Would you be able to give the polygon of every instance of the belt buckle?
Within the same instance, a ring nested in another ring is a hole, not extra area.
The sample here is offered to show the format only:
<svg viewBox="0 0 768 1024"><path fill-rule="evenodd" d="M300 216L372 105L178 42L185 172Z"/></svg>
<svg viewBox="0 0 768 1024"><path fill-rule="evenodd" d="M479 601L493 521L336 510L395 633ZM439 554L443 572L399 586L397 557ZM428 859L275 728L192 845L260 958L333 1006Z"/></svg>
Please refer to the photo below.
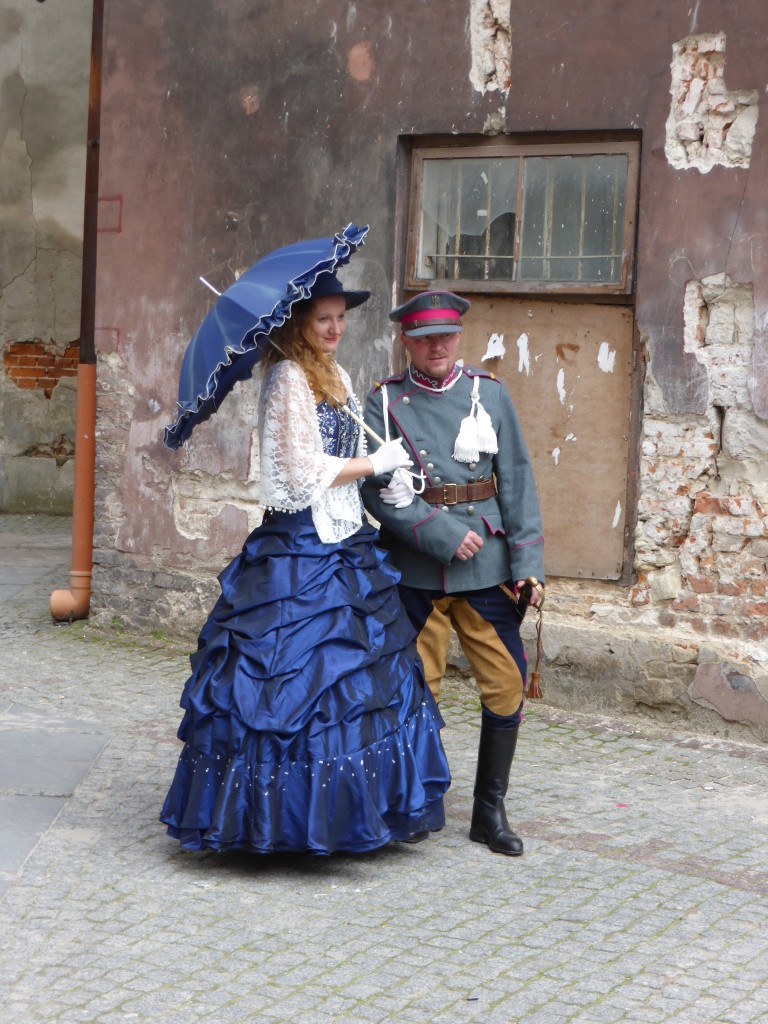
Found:
<svg viewBox="0 0 768 1024"><path fill-rule="evenodd" d="M455 483L447 483L443 485L443 502L447 505L454 505L458 503L458 485ZM453 500L448 499L447 488L453 488L454 495Z"/></svg>

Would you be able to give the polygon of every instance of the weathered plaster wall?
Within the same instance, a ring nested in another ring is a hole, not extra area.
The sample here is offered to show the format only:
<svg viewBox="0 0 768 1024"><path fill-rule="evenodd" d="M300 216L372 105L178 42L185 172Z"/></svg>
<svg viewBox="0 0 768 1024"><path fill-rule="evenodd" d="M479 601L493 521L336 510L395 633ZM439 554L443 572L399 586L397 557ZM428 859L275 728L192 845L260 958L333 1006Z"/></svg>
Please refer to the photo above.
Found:
<svg viewBox="0 0 768 1024"><path fill-rule="evenodd" d="M186 343L210 304L199 274L220 288L262 252L302 237L333 232L351 220L371 223L370 241L349 267L348 282L374 290L374 301L355 315L340 355L361 390L390 364L390 336L386 313L396 286L403 241L396 140L403 135L627 130L642 132L635 313L640 355L646 356L644 415L636 470L639 498L634 589L552 581L545 639L545 688L556 703L659 709L717 731L746 728L768 740L761 715L768 689L764 624L765 428L768 417L768 119L765 115L768 13L763 0L626 3L620 0L592 0L566 12L555 0L509 4L494 0L302 1L289 5L192 0L181 8L129 0L107 7L96 341L100 351L97 533L93 615L97 621L155 622L168 630L194 632L216 587L213 575L237 549L258 515L244 482L254 466L250 435L257 385L248 382L179 454L162 449L161 428L171 418L178 369Z"/></svg>
<svg viewBox="0 0 768 1024"><path fill-rule="evenodd" d="M24 0L5 0L0 11L0 322L0 358L4 367L0 377L0 510L71 511L72 496L75 386L72 376L72 349L79 340L84 180L92 6L90 0L73 0L65 5L29 3Z"/></svg>

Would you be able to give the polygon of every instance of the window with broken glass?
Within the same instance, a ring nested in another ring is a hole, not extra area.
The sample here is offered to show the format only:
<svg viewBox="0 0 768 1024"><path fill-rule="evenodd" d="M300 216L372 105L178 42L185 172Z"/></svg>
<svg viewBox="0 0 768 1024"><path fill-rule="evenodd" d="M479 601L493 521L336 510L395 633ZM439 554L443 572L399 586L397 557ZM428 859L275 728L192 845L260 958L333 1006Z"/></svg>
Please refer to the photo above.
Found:
<svg viewBox="0 0 768 1024"><path fill-rule="evenodd" d="M637 167L637 142L566 146L509 146L413 149L411 213L408 252L409 285L413 287L462 287L477 291L539 291L629 293L632 288L632 263Z"/></svg>

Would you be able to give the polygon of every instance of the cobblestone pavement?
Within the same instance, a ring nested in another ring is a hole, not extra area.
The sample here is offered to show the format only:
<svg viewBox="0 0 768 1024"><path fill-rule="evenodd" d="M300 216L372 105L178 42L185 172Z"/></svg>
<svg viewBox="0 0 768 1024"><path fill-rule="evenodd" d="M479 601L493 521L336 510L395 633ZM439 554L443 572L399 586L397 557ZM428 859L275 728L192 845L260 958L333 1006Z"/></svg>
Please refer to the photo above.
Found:
<svg viewBox="0 0 768 1024"><path fill-rule="evenodd" d="M6 887L0 903L0 1022L4 1024L158 1022L165 1024L333 1024L480 1022L487 1024L656 1024L745 1024L768 1021L768 751L619 722L560 713L542 704L528 705L508 800L510 817L527 843L524 858L506 859L467 839L480 706L467 683L454 679L446 685L444 739L453 771L446 830L418 846L392 846L372 854L322 859L181 853L156 821L177 757L178 702L188 660L168 642L103 636L84 624L56 626L48 618L50 589L67 585L70 523L57 519L0 516L0 704L15 723L12 737L31 729L70 737L74 752L51 752L56 767L80 759L76 781L66 771L49 818L22 863L0 863ZM40 797L30 767L36 748L15 743L5 759L3 799Z"/></svg>

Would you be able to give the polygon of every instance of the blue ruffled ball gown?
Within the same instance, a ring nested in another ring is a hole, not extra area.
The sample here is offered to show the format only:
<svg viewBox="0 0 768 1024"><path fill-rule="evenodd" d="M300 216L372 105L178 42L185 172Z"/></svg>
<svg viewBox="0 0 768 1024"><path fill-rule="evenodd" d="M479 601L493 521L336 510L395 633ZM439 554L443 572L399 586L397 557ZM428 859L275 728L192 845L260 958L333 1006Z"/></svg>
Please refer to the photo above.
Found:
<svg viewBox="0 0 768 1024"><path fill-rule="evenodd" d="M444 825L443 796L451 781L439 734L443 722L424 679L416 652L415 633L397 595L398 573L375 543L377 534L367 523L346 540L330 544L319 541L309 508L296 514L271 512L248 538L239 556L220 574L221 595L202 631L180 703L185 712L178 734L184 745L160 819L184 849L242 849L261 853L305 851L321 855L339 851L364 852L423 831L436 831ZM334 427L321 433L325 452L348 458L355 450L356 436L328 406L323 419Z"/></svg>

